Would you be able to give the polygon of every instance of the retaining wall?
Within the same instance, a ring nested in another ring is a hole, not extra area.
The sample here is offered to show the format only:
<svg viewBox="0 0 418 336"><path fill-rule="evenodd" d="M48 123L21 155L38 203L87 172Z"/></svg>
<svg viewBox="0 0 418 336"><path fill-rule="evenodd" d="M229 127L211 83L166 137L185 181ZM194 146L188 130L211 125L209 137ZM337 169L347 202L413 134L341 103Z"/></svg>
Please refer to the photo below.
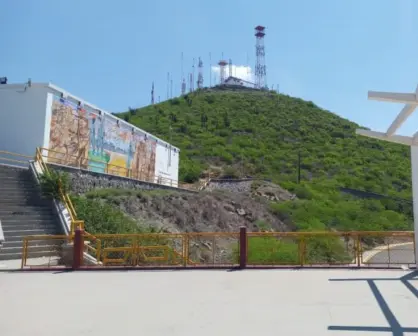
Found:
<svg viewBox="0 0 418 336"><path fill-rule="evenodd" d="M113 175L93 172L88 170L54 164L47 164L51 167L57 170L67 172L69 175L71 187L71 191L76 194L82 194L90 191L94 189L107 188L151 190L157 189L174 190L186 192L195 193L196 191L154 183L136 180L124 177Z"/></svg>

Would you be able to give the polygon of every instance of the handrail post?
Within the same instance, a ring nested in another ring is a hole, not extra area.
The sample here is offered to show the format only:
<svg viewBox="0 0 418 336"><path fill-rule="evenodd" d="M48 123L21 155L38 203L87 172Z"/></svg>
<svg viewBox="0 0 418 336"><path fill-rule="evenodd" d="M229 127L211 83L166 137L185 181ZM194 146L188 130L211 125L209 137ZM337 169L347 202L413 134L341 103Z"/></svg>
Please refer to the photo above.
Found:
<svg viewBox="0 0 418 336"><path fill-rule="evenodd" d="M305 236L302 235L300 238L298 243L299 259L300 266L302 267L305 265L306 255L306 241Z"/></svg>
<svg viewBox="0 0 418 336"><path fill-rule="evenodd" d="M245 227L240 227L239 236L239 268L241 269L245 269L247 265L248 242L247 235L247 228Z"/></svg>
<svg viewBox="0 0 418 336"><path fill-rule="evenodd" d="M84 244L84 233L82 229L78 227L77 227L75 231L73 249L73 270L78 270L83 264Z"/></svg>

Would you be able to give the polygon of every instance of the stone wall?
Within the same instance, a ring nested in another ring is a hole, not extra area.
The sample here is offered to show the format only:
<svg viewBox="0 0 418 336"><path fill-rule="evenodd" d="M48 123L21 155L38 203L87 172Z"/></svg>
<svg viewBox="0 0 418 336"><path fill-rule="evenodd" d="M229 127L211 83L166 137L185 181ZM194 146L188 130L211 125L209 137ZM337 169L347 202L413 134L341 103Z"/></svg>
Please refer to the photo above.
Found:
<svg viewBox="0 0 418 336"><path fill-rule="evenodd" d="M245 179L211 179L204 190L211 191L220 189L235 193L250 193L258 196L267 198L271 201L284 201L296 199L296 195L282 188L281 186L271 183L271 181L266 179L265 180L252 178Z"/></svg>
<svg viewBox="0 0 418 336"><path fill-rule="evenodd" d="M128 189L151 190L157 189L174 190L194 193L195 191L179 188L154 183L135 180L124 177L94 172L86 170L70 167L53 164L48 164L54 169L67 172L69 175L71 187L71 191L76 194L82 194L97 188L109 188Z"/></svg>
<svg viewBox="0 0 418 336"><path fill-rule="evenodd" d="M222 189L220 190L226 190L232 192L250 192L251 190L251 186L253 182L253 179L231 180L211 179L205 190L209 191Z"/></svg>

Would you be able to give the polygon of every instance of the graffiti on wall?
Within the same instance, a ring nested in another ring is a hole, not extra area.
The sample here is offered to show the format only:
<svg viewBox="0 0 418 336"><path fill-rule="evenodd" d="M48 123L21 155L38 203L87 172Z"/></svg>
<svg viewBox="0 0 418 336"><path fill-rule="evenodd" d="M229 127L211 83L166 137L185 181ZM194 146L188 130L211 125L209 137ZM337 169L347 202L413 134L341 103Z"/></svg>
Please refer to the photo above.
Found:
<svg viewBox="0 0 418 336"><path fill-rule="evenodd" d="M129 176L140 179L153 180L155 175L156 141L145 134L127 125L108 115L104 115L97 111L83 108L67 100L54 96L52 107L48 160L52 162L79 167L102 173L109 173L124 176Z"/></svg>

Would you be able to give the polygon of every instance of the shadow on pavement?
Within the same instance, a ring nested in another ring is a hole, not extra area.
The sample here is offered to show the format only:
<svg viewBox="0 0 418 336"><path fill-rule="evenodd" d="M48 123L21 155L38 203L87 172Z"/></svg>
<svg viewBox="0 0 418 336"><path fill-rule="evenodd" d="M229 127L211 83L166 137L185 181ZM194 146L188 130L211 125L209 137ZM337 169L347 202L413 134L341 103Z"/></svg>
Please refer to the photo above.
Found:
<svg viewBox="0 0 418 336"><path fill-rule="evenodd" d="M389 327L363 326L329 326L327 330L338 331L349 331L372 332L392 332L392 335L397 336L402 336L406 333L418 333L418 327L402 327L390 308L376 285L375 281L399 281L404 284L407 289L418 299L418 289L413 286L410 282L411 280L418 281L418 271L414 271L399 278L363 278L341 279L329 279L329 281L337 282L354 281L363 281L367 282L379 306L389 325Z"/></svg>

